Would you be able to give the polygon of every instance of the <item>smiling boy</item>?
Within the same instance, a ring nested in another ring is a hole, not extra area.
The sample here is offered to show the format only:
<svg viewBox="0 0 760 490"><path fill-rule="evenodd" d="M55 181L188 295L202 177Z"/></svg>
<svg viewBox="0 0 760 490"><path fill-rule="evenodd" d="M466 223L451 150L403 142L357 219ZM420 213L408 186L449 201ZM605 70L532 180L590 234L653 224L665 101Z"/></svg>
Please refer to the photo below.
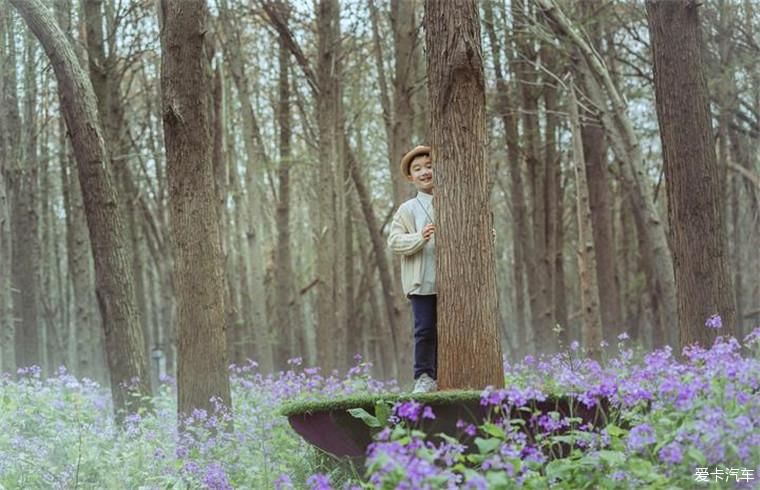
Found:
<svg viewBox="0 0 760 490"><path fill-rule="evenodd" d="M388 247L396 254L401 255L401 275L403 292L410 299L414 317L414 376L415 382L414 393L422 393L437 390L437 351L436 300L435 243L434 234L435 230L433 206L433 163L431 159L431 149L427 146L418 146L402 157L400 168L402 175L415 186L418 192L415 197L403 203L394 215L388 240Z"/></svg>

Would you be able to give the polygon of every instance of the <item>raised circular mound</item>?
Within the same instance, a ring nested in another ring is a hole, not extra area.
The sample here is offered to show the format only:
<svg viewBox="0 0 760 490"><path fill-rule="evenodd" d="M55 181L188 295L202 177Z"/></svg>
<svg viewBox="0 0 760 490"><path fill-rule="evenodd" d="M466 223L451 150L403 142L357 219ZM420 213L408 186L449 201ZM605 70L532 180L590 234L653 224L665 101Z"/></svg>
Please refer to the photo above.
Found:
<svg viewBox="0 0 760 490"><path fill-rule="evenodd" d="M460 420L477 426L495 416L491 408L481 405L481 391L443 391L413 395L409 393L401 394L363 395L337 398L333 400L293 402L285 405L280 413L287 417L292 428L308 442L326 452L340 458L363 459L376 428L370 427L365 421L348 411L354 409L361 409L374 416L378 402L393 403L414 400L432 408L435 419L420 419L416 426L432 437L440 432L459 439L463 444L472 447L472 439L456 426ZM573 397L550 397L545 400L531 400L522 408L512 408L509 418L522 420L521 429L531 434L532 428L528 422L534 414L556 412L562 417L575 417L581 424L590 423L597 427L603 425L608 406L607 400L602 400L597 406L590 409Z"/></svg>

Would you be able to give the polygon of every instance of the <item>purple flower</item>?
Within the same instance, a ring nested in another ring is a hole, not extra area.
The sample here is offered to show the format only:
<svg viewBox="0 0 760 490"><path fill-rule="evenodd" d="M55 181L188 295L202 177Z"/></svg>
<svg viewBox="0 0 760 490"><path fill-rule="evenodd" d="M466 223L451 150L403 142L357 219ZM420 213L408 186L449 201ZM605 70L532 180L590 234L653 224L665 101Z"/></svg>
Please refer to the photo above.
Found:
<svg viewBox="0 0 760 490"><path fill-rule="evenodd" d="M286 474L282 474L275 480L274 484L275 490L280 490L293 489L294 487L291 478Z"/></svg>
<svg viewBox="0 0 760 490"><path fill-rule="evenodd" d="M634 452L639 451L648 445L654 443L656 439L654 431L649 424L644 423L633 428L628 435L628 449Z"/></svg>
<svg viewBox="0 0 760 490"><path fill-rule="evenodd" d="M399 418L408 420L412 422L418 422L423 406L418 402L411 400L411 401L399 403L396 407L396 414Z"/></svg>
<svg viewBox="0 0 760 490"><path fill-rule="evenodd" d="M705 323L705 326L712 329L720 329L722 326L722 320L719 314L714 314L707 319Z"/></svg>
<svg viewBox="0 0 760 490"><path fill-rule="evenodd" d="M232 490L233 487L230 484L227 478L225 471L219 463L213 462L206 469L206 473L203 479L204 483L209 490Z"/></svg>
<svg viewBox="0 0 760 490"><path fill-rule="evenodd" d="M314 474L307 479L307 483L310 487L311 490L332 490L329 479L326 475L322 474Z"/></svg>
<svg viewBox="0 0 760 490"><path fill-rule="evenodd" d="M430 419L432 420L436 418L430 406L425 406L422 414L422 418L425 419Z"/></svg>
<svg viewBox="0 0 760 490"><path fill-rule="evenodd" d="M668 444L661 449L659 453L659 457L662 462L673 465L681 462L683 458L682 450L680 444L673 442Z"/></svg>

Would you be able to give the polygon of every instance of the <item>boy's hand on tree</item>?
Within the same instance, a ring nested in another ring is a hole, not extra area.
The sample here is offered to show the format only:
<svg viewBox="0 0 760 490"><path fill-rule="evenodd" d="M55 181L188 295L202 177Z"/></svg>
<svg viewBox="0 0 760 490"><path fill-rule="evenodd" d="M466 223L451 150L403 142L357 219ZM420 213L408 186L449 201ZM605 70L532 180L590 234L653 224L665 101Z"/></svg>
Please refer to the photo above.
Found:
<svg viewBox="0 0 760 490"><path fill-rule="evenodd" d="M435 225L433 224L428 224L423 227L422 232L422 236L424 240L429 240L433 235L435 229Z"/></svg>

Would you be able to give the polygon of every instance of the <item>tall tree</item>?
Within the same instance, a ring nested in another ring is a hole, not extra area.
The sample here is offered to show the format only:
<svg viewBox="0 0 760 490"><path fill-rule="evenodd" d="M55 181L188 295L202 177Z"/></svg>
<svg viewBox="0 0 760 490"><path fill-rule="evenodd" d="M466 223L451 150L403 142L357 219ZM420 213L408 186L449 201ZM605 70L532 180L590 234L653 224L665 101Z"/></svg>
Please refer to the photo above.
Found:
<svg viewBox="0 0 760 490"><path fill-rule="evenodd" d="M547 254L546 239L546 174L545 161L541 158L540 143L541 134L539 122L539 112L540 84L538 64L538 51L535 45L535 40L528 30L532 21L531 10L534 4L521 0L515 0L512 4L512 11L514 22L516 53L518 60L514 65L515 74L519 82L523 136L522 154L527 168L526 193L528 233L526 245L532 253L524 254L527 261L526 271L534 339L541 339L535 343L536 349L545 352L553 352L556 348L555 337L552 332L554 325L554 309L551 303L551 285L549 265L550 258ZM554 257L551 257L551 265L554 266Z"/></svg>
<svg viewBox="0 0 760 490"><path fill-rule="evenodd" d="M288 357L301 351L297 344L300 337L297 333L298 326L292 320L296 317L291 314L291 304L294 300L294 279L290 243L290 223L291 193L290 172L292 153L292 138L290 80L290 55L284 35L280 34L278 40L279 97L278 104L278 122L280 131L279 142L280 159L278 171L279 192L276 213L277 244L275 261L276 273L276 288L275 327L277 334L277 366L283 366ZM284 0L277 3L286 26L290 15L289 6Z"/></svg>
<svg viewBox="0 0 760 490"><path fill-rule="evenodd" d="M736 310L730 272L720 172L715 153L708 90L702 60L702 38L698 3L690 0L682 1L647 0L646 7L653 56L656 103L663 153L678 305L680 346L696 343L708 347L717 334L731 335L736 333ZM715 314L722 316L724 328L720 332L705 327L705 319Z"/></svg>
<svg viewBox="0 0 760 490"><path fill-rule="evenodd" d="M123 213L112 178L101 128L98 119L95 96L89 79L79 64L73 49L51 13L39 0L10 0L44 47L57 77L62 109L68 128L78 165L79 176L95 263L96 294L104 326L112 394L118 418L126 411L134 411L144 404L149 392L149 374L138 313L136 309L131 267L124 251L126 243Z"/></svg>
<svg viewBox="0 0 760 490"><path fill-rule="evenodd" d="M249 297L262 299L257 301L243 301L244 310L249 310L245 319L247 323L243 332L239 332L239 341L246 342L242 350L246 356L254 355L250 337L256 334L255 350L264 368L271 369L273 361L273 333L270 329L265 306L263 236L264 207L263 197L259 187L259 177L263 176L262 167L269 167L271 160L265 149L259 121L254 110L254 98L249 85L249 77L245 67L240 25L235 20L233 12L227 5L227 0L222 0L219 5L226 38L223 47L233 81L240 100L244 134L243 139L246 163L244 176L246 204L243 214L246 220L238 225L244 230L245 247L242 251L242 260L246 273L242 280L243 291ZM244 361L243 357L234 361Z"/></svg>
<svg viewBox="0 0 760 490"><path fill-rule="evenodd" d="M214 182L211 158L212 147L210 125L209 97L197 95L211 93L210 72L205 50L208 10L205 0L162 0L160 6L163 23L163 48L161 70L161 83L163 98L163 122L166 149L170 207L172 249L174 253L174 275L178 307L178 413L188 415L197 408L213 412L213 397L229 408L231 398L227 365L224 299L224 275L218 224L216 216Z"/></svg>
<svg viewBox="0 0 760 490"><path fill-rule="evenodd" d="M9 20L7 11L3 10L0 13L0 80L0 372L12 372L16 369L14 321L12 289L12 247L10 198L9 165L10 155L14 154L11 135L13 121L10 118L12 109L6 105L11 100L7 95L8 85L11 81L9 77L11 72L6 39L6 26Z"/></svg>
<svg viewBox="0 0 760 490"><path fill-rule="evenodd" d="M436 214L436 258L438 301L438 379L441 389L499 387L504 385L497 301L495 264L490 206L491 172L485 160L486 140L485 88L478 6L476 0L425 0L425 14L427 69L430 92L430 121L432 157L436 165L434 203Z"/></svg>
<svg viewBox="0 0 760 490"><path fill-rule="evenodd" d="M589 200L593 230L594 247L597 265L596 271L599 293L599 303L603 328L611 334L622 327L621 302L615 272L615 253L612 222L612 197L610 191L607 153L608 149L602 124L592 112L581 108L581 130L588 185ZM586 20L586 31L589 36L589 41L597 51L601 51L601 18L598 11L602 2L598 0L586 0L578 4Z"/></svg>
<svg viewBox="0 0 760 490"><path fill-rule="evenodd" d="M587 166L584 160L584 149L580 119L574 83L571 83L569 89L570 93L569 110L573 149L574 172L576 188L576 208L578 232L577 254L583 324L581 332L584 346L589 355L596 359L600 359L600 345L602 338L602 329L599 300L600 296L597 280L597 265L594 241L593 225L591 213L587 172Z"/></svg>
<svg viewBox="0 0 760 490"><path fill-rule="evenodd" d="M317 7L318 51L317 79L319 88L317 96L317 120L319 135L319 167L317 171L318 206L316 228L317 264L317 274L319 282L317 286L317 341L318 351L324 358L322 364L328 371L340 365L345 358L346 334L346 313L344 309L344 267L340 252L345 243L344 236L345 230L341 223L344 199L342 137L339 133L342 115L340 77L340 3L336 0L320 0Z"/></svg>
<svg viewBox="0 0 760 490"><path fill-rule="evenodd" d="M34 75L34 67L28 65L30 52L33 48L27 39L25 54L23 76L23 100L19 95L19 82L17 68L15 24L11 15L6 17L7 45L6 49L5 96L6 121L9 146L7 154L6 173L8 180L8 196L10 201L11 254L11 275L15 332L15 356L18 366L42 365L40 346L38 299L38 271L40 256L38 233L38 214L36 209L37 189L37 134L36 121L37 85ZM23 105L23 118L21 109Z"/></svg>

